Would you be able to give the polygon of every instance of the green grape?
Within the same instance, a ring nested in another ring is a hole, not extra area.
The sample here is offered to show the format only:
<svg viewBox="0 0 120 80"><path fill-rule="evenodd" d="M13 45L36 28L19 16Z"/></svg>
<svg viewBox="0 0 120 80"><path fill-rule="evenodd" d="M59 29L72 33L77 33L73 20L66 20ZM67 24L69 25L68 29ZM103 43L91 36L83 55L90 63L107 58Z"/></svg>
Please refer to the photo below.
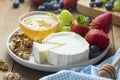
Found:
<svg viewBox="0 0 120 80"><path fill-rule="evenodd" d="M55 15L51 13L46 13L46 16L49 16L55 18L53 19L57 19L59 16L60 15Z"/></svg>
<svg viewBox="0 0 120 80"><path fill-rule="evenodd" d="M59 16L61 21L62 20L63 20L65 24L66 25L70 25L72 23L73 19L73 17L71 13L67 10L63 10L60 14Z"/></svg>
<svg viewBox="0 0 120 80"><path fill-rule="evenodd" d="M46 13L47 16L52 16L54 14L50 13Z"/></svg>
<svg viewBox="0 0 120 80"><path fill-rule="evenodd" d="M114 3L113 8L113 10L118 11L120 11L120 0L116 0Z"/></svg>
<svg viewBox="0 0 120 80"><path fill-rule="evenodd" d="M107 3L108 0L102 0L103 4Z"/></svg>
<svg viewBox="0 0 120 80"><path fill-rule="evenodd" d="M57 28L56 32L60 32L62 27L66 25L65 24L64 21L60 20L58 30Z"/></svg>
<svg viewBox="0 0 120 80"><path fill-rule="evenodd" d="M71 31L71 27L69 26L65 26L61 28L61 31Z"/></svg>

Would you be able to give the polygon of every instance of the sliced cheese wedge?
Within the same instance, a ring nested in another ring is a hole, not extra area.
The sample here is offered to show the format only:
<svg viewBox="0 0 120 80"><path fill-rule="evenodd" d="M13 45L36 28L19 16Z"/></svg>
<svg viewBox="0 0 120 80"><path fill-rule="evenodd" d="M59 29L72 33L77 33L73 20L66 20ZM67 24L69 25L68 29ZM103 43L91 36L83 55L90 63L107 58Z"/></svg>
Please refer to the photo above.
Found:
<svg viewBox="0 0 120 80"><path fill-rule="evenodd" d="M88 55L89 57L89 44L84 38L77 34L72 32L61 32L57 33L54 33L45 38L42 42L43 42L43 44L51 43L62 44L64 45L57 47L56 47L48 50L48 52L47 59L49 63L54 65L58 65L62 66L63 65L67 65L77 63L83 62L88 60L89 59Z"/></svg>
<svg viewBox="0 0 120 80"><path fill-rule="evenodd" d="M49 49L54 48L60 45L54 44L42 44L35 42L33 42L33 48L32 53L35 59L38 63L42 63L47 62L47 58L48 52Z"/></svg>

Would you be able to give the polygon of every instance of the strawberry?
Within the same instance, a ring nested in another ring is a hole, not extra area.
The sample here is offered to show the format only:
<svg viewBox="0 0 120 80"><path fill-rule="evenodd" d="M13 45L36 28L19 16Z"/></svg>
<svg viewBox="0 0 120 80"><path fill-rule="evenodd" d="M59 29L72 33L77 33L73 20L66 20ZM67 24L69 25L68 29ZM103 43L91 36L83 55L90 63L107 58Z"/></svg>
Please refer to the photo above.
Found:
<svg viewBox="0 0 120 80"><path fill-rule="evenodd" d="M90 23L91 28L97 29L101 29L102 30L106 33L109 33L110 30L112 25L112 13L106 12L108 13L105 13L99 16L92 20L91 25Z"/></svg>
<svg viewBox="0 0 120 80"><path fill-rule="evenodd" d="M64 8L68 9L76 7L77 3L77 0L63 0L63 2Z"/></svg>
<svg viewBox="0 0 120 80"><path fill-rule="evenodd" d="M109 38L105 32L103 32L103 30L96 29L92 29L85 35L85 39L91 44L89 45L94 45L98 46L100 50L104 50L109 44L110 42Z"/></svg>
<svg viewBox="0 0 120 80"><path fill-rule="evenodd" d="M44 0L31 0L32 3L38 5L39 4L41 4L46 1Z"/></svg>
<svg viewBox="0 0 120 80"><path fill-rule="evenodd" d="M89 22L88 18L87 18L83 15L81 15L77 17L77 20L73 21L71 25L71 31L81 35L82 36L84 36L89 30L88 26Z"/></svg>

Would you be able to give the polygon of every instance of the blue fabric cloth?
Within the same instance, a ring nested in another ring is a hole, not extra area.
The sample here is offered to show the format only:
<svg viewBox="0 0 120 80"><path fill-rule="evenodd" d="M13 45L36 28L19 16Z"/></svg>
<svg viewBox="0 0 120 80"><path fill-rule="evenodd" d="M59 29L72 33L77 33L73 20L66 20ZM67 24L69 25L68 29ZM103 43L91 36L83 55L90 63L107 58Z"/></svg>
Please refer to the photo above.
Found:
<svg viewBox="0 0 120 80"><path fill-rule="evenodd" d="M105 64L110 64L117 58L118 58L119 55L120 57L120 49L118 49L118 50L115 54L115 55L109 58L98 65L94 66L92 65L85 67L76 67L69 70L62 70L54 74L46 76L38 80L113 80L111 79L98 76L98 72L100 68L101 67ZM120 80L120 63L118 63L116 67L117 75L117 76L116 80Z"/></svg>

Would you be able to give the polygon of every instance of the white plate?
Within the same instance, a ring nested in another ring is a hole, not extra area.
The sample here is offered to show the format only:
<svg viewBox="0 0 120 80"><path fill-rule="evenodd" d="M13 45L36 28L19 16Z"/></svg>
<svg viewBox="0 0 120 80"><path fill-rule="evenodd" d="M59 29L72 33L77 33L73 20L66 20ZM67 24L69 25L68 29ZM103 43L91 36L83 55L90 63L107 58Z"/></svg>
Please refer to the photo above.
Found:
<svg viewBox="0 0 120 80"><path fill-rule="evenodd" d="M83 63L79 63L65 66L56 66L52 65L45 63L47 64L40 64L35 61L33 56L31 55L29 59L27 60L25 60L17 56L10 50L9 45L9 44L11 40L12 35L17 31L21 29L17 29L13 31L9 36L7 42L7 47L9 54L14 60L23 65L30 68L37 70L47 71L54 72L65 69L69 69L75 67L82 66L80 67L86 66L97 63L99 61L104 57L109 49L110 45L97 57Z"/></svg>

